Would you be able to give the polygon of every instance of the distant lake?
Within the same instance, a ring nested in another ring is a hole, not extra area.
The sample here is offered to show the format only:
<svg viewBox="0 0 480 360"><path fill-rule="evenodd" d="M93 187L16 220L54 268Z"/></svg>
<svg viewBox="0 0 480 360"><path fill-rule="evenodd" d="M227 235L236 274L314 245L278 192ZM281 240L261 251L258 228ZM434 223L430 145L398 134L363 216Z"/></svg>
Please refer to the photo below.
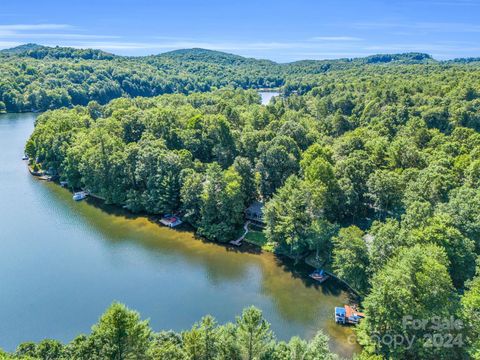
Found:
<svg viewBox="0 0 480 360"><path fill-rule="evenodd" d="M0 347L11 352L20 342L54 338L67 342L80 333L87 333L103 312L113 301L117 300L140 312L143 318L150 318L152 329L186 329L206 314L213 314L220 323L234 320L243 308L252 304L262 309L266 318L279 338L286 339L296 335L311 338L319 328L331 337L331 348L343 356L350 356L357 347L348 344L347 337L353 333L352 329L334 324L334 307L346 303L347 295L332 281L321 288L307 277L308 269L283 261L271 254L259 254L255 249L245 252L197 240L190 232L170 230L145 217L133 216L116 208L106 206L94 201L74 202L70 192L53 183L39 181L28 173L25 163L21 160L25 142L33 129L36 114L2 114L0 118L0 162L1 166L0 189Z"/></svg>
<svg viewBox="0 0 480 360"><path fill-rule="evenodd" d="M281 95L279 94L281 93L274 91L259 91L259 93L261 97L261 101L262 105L268 105L273 97Z"/></svg>

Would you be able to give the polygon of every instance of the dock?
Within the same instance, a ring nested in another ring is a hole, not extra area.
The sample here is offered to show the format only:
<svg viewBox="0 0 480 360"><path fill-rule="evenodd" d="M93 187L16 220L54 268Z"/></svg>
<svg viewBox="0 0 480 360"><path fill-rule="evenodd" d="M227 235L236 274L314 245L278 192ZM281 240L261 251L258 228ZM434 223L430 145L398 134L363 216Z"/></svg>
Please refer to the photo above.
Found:
<svg viewBox="0 0 480 360"><path fill-rule="evenodd" d="M38 177L39 180L48 181L52 181L52 176L46 175L42 175Z"/></svg>
<svg viewBox="0 0 480 360"><path fill-rule="evenodd" d="M91 191L86 190L86 193L87 191L90 197L104 201L106 201L106 198L94 193L89 192Z"/></svg>
<svg viewBox="0 0 480 360"><path fill-rule="evenodd" d="M245 237L248 233L249 231L248 226L250 223L250 221L248 221L244 224L243 229L244 227L244 233L238 239L230 241L229 243L235 246L241 246L241 244Z"/></svg>

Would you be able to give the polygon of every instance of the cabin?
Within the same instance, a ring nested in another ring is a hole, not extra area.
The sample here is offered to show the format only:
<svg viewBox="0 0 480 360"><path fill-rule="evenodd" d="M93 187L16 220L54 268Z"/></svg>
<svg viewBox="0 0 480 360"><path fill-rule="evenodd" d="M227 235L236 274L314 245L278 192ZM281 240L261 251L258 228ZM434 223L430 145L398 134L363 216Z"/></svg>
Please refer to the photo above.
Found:
<svg viewBox="0 0 480 360"><path fill-rule="evenodd" d="M263 218L263 209L264 205L262 202L256 201L255 200L245 211L245 218L253 223L253 224L263 226L265 225Z"/></svg>

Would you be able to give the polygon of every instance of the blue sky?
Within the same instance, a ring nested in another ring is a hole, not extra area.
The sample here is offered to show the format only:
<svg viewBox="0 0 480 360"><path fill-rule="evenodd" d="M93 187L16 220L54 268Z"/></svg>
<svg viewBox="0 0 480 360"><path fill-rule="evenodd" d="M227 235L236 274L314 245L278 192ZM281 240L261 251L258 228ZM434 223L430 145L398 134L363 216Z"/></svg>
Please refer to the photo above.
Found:
<svg viewBox="0 0 480 360"><path fill-rule="evenodd" d="M285 62L303 59L320 59L363 56L377 53L426 52L439 59L480 56L480 0L392 0L388 1L366 0L333 1L327 0L259 0L255 1L213 0L196 1L190 0L95 0L4 0L1 5L0 16L0 48L6 48L29 42L51 45L100 48L117 54L136 55L154 54L181 48L200 47L229 52L251 57L266 58L281 62Z"/></svg>

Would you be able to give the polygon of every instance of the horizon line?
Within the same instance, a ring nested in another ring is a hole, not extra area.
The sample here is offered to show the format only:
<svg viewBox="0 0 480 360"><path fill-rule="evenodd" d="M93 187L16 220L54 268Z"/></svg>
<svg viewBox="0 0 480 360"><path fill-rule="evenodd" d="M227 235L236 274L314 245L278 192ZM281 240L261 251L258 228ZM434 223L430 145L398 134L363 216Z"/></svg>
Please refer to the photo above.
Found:
<svg viewBox="0 0 480 360"><path fill-rule="evenodd" d="M34 45L49 48L67 48L79 50L94 50L103 52L117 57L128 58L142 58L152 56L156 56L184 50L203 50L237 56L247 59L270 61L279 64L286 64L304 61L318 61L341 60L350 60L366 58L374 56L389 55L421 54L426 55L435 61L440 62L463 59L480 59L480 56L456 57L449 57L442 60L438 60L431 54L425 51L417 51L383 52L359 54L351 56L342 56L316 59L312 58L305 58L298 60L283 62L276 61L268 58L248 56L242 54L226 51L214 49L210 49L205 47L191 47L179 48L142 55L125 55L105 50L101 48L78 45L65 46L63 45L45 45L38 43L31 42L23 43L9 42L8 46L1 46L2 42L0 40L0 53L20 47L28 45ZM330 54L335 55L335 53Z"/></svg>

